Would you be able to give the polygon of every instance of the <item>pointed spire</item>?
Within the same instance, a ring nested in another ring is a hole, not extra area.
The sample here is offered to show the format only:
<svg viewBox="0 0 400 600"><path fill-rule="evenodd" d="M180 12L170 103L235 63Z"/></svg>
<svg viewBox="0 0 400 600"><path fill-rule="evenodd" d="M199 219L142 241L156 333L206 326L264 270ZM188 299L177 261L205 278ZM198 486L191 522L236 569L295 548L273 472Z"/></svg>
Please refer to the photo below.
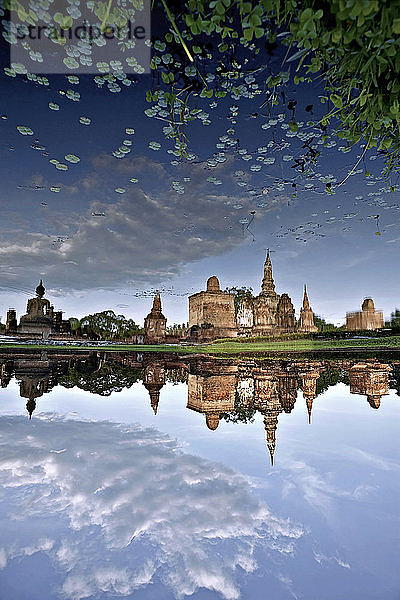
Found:
<svg viewBox="0 0 400 600"><path fill-rule="evenodd" d="M276 446L276 432L278 421L277 414L273 411L268 411L264 416L264 425L266 436L267 447L269 451L271 462L271 466L275 465L274 464L274 454Z"/></svg>
<svg viewBox="0 0 400 600"><path fill-rule="evenodd" d="M270 444L269 442L268 447L270 455L271 465L273 468L274 464L274 460L275 444Z"/></svg>
<svg viewBox="0 0 400 600"><path fill-rule="evenodd" d="M306 401L307 408L308 414L308 423L311 424L311 418L313 402L313 398L307 398Z"/></svg>
<svg viewBox="0 0 400 600"><path fill-rule="evenodd" d="M303 304L303 310L310 310L310 306L308 297L307 292L306 285L304 285L304 289Z"/></svg>
<svg viewBox="0 0 400 600"><path fill-rule="evenodd" d="M262 287L261 285L263 295L272 296L276 296L274 280L273 281L272 265L270 257L270 252L268 247L267 254L264 266L264 276L262 282Z"/></svg>
<svg viewBox="0 0 400 600"><path fill-rule="evenodd" d="M151 398L151 406L155 415L157 415L159 399L159 391L157 395L157 393L150 394Z"/></svg>
<svg viewBox="0 0 400 600"><path fill-rule="evenodd" d="M161 305L161 301L160 294L157 293L154 298L153 300L152 313L161 313L162 308Z"/></svg>

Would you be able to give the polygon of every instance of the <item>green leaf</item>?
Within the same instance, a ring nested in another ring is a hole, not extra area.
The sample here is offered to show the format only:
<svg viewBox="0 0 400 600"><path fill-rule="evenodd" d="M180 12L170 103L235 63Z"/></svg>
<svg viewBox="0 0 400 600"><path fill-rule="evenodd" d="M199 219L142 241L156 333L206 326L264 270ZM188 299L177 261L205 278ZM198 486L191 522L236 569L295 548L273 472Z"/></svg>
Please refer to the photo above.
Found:
<svg viewBox="0 0 400 600"><path fill-rule="evenodd" d="M245 28L243 32L244 37L247 41L251 41L252 40L254 31L253 28L249 27L247 28Z"/></svg>
<svg viewBox="0 0 400 600"><path fill-rule="evenodd" d="M343 107L343 102L341 97L336 94L332 94L330 97L330 99L336 108L340 108L339 109Z"/></svg>
<svg viewBox="0 0 400 600"><path fill-rule="evenodd" d="M400 34L400 18L397 18L393 20L392 29L393 32L397 34Z"/></svg>

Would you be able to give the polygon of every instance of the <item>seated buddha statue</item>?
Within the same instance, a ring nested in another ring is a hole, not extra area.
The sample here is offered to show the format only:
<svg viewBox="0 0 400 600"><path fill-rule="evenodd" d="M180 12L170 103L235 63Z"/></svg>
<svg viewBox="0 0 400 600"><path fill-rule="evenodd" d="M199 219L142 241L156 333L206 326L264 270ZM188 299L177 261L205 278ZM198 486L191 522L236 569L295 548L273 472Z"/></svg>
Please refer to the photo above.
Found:
<svg viewBox="0 0 400 600"><path fill-rule="evenodd" d="M47 338L49 334L53 332L54 328L53 323L53 308L48 300L44 298L45 290L41 279L39 284L36 288L36 297L29 299L27 305L27 314L21 316L20 323L18 331L22 333L27 333L42 334L42 338Z"/></svg>

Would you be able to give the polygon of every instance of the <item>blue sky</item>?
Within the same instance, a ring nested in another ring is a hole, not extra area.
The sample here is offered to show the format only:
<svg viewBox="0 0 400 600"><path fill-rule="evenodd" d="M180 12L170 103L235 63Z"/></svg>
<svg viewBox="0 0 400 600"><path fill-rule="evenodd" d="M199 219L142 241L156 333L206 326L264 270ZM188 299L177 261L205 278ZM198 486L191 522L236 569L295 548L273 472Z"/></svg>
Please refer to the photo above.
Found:
<svg viewBox="0 0 400 600"><path fill-rule="evenodd" d="M287 124L291 114L284 105L275 107L269 117L261 106L263 96L220 99L213 108L199 98L199 105L211 115L207 126L198 119L187 127L191 160L179 160L172 154L174 143L163 136L163 122L146 115L145 91L151 86L151 75L137 76L137 82L115 94L97 86L90 75L80 76L78 84L71 84L65 75L49 76L49 87L27 80L25 75L10 76L0 73L1 138L0 244L1 264L0 311L3 322L9 305L23 313L28 298L42 276L51 301L69 317L110 308L140 322L149 310L153 290L161 290L165 313L170 323L187 321L187 295L204 288L208 276L217 274L222 286L243 285L259 290L266 247L270 247L278 293L288 292L299 311L304 283L308 284L313 311L336 323L343 322L346 311L357 309L368 295L387 316L400 302L400 285L397 277L400 230L399 190L391 192L387 183L376 179L382 163L372 150L361 164L372 173L369 179L357 172L331 195L325 194L325 182L335 178L338 184L357 162L361 148L345 154L339 150L340 142L325 148L320 134L311 141L322 152L312 178L300 177L292 167L293 160L301 154L302 139L289 133ZM315 120L321 112L318 96L321 90L315 86L307 90L293 86L286 91L286 97L298 99L296 118L306 136L310 114L303 109L312 102ZM130 151L121 159L112 154L125 140ZM80 94L79 102L69 99L62 93L69 89ZM17 126L31 127L33 135L21 135ZM53 158L69 168L61 171L49 162ZM70 164L64 157L71 154L81 160ZM88 126L80 122L81 116L92 120ZM59 110L49 109L49 103L57 103ZM3 47L3 65L7 64L6 51ZM153 150L152 141L161 146Z"/></svg>

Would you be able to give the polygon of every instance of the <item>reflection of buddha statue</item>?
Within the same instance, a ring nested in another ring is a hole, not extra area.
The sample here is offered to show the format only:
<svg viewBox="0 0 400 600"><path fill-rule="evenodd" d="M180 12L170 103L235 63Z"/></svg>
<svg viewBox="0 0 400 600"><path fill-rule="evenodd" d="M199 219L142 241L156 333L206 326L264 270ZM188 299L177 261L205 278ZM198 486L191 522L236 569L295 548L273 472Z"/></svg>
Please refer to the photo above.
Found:
<svg viewBox="0 0 400 600"><path fill-rule="evenodd" d="M44 379L38 374L33 373L29 376L25 375L22 376L17 373L17 377L21 377L20 390L20 396L28 399L26 404L26 408L29 414L29 418L32 419L32 414L36 407L36 399L42 396L46 392L48 391L48 378Z"/></svg>
<svg viewBox="0 0 400 600"><path fill-rule="evenodd" d="M48 300L43 297L46 292L41 279L39 284L36 289L36 297L28 300L27 307L27 314L21 317L18 331L22 333L30 333L42 335L43 338L47 338L49 334L53 332L53 308Z"/></svg>
<svg viewBox="0 0 400 600"><path fill-rule="evenodd" d="M29 399L26 405L26 408L29 414L29 419L33 418L32 417L32 415L36 407L36 403L35 399Z"/></svg>

